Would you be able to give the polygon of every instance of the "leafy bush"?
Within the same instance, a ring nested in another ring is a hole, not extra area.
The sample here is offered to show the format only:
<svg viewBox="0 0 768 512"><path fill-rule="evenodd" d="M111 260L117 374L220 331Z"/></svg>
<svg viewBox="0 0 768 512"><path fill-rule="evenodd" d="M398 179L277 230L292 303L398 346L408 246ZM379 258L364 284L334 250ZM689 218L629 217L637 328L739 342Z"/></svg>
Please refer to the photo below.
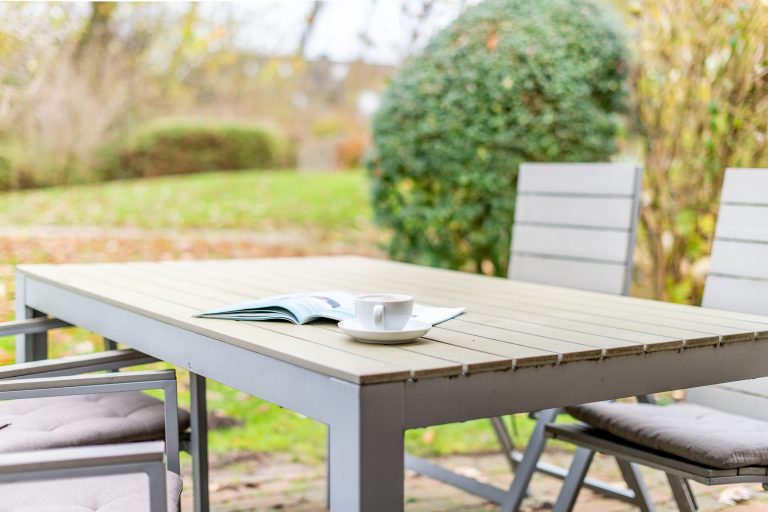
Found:
<svg viewBox="0 0 768 512"><path fill-rule="evenodd" d="M649 282L653 290L641 289L660 299L695 303L700 300L707 271L725 167L768 167L768 5L764 2L701 2L686 0L647 0L629 17L636 40L636 63L632 75L637 121L646 163L645 188L648 204L642 211L641 259L638 266L643 272L643 285Z"/></svg>
<svg viewBox="0 0 768 512"><path fill-rule="evenodd" d="M104 179L143 177L221 170L283 168L294 164L293 148L289 142L275 133L261 126L230 123L213 123L194 121L164 120L149 123L128 137L124 144L115 144L105 148L101 173Z"/></svg>
<svg viewBox="0 0 768 512"><path fill-rule="evenodd" d="M444 267L468 269L501 275L506 272L518 164L523 161L605 161L615 150L616 112L625 109L625 46L602 8L587 0L487 0L464 13L431 41L423 53L408 61L385 94L373 124L374 146L368 165L373 182L373 199L378 221L393 231L389 251L393 258Z"/></svg>
<svg viewBox="0 0 768 512"><path fill-rule="evenodd" d="M0 140L0 191L24 188L29 188L35 186L34 178L28 165L24 162L19 150L18 146L6 140Z"/></svg>
<svg viewBox="0 0 768 512"><path fill-rule="evenodd" d="M2 145L0 145L0 191L8 190L12 188L13 182L13 174L12 161Z"/></svg>

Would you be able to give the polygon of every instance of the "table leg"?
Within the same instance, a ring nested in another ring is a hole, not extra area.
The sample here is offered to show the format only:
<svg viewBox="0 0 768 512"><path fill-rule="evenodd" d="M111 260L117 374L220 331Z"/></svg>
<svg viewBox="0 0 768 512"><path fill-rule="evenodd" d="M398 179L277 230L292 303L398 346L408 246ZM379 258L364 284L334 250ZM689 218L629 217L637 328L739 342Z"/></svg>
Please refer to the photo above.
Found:
<svg viewBox="0 0 768 512"><path fill-rule="evenodd" d="M330 510L330 497L331 493L330 480L331 471L330 456L331 451L330 447L331 439L330 431L330 427L331 426L327 425L326 432L326 451L325 464L326 468L325 497L326 507Z"/></svg>
<svg viewBox="0 0 768 512"><path fill-rule="evenodd" d="M403 510L404 502L403 480L404 472L404 383L398 383L361 386L338 381L339 392L331 405L333 412L330 428L330 495L331 510L335 512L395 512Z"/></svg>
<svg viewBox="0 0 768 512"><path fill-rule="evenodd" d="M15 345L16 362L19 363L46 359L48 355L48 335L46 331L42 333L28 334L20 334L16 336ZM23 275L17 275L16 280L16 298L15 302L16 312L16 318L20 320L23 319L48 316L45 314L26 306L25 279Z"/></svg>
<svg viewBox="0 0 768 512"><path fill-rule="evenodd" d="M209 512L209 507L208 459L207 438L208 433L207 416L206 385L205 377L190 372L191 416L191 449L193 472L194 512Z"/></svg>

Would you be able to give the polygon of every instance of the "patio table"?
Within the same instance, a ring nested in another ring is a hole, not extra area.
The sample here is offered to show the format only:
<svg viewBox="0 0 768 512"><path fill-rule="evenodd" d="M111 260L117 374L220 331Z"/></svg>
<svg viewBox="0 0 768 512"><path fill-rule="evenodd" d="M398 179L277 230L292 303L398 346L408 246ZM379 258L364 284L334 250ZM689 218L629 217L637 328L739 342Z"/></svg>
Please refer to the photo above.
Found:
<svg viewBox="0 0 768 512"><path fill-rule="evenodd" d="M330 495L333 510L397 511L403 508L403 436L406 429L750 378L768 376L768 318L758 316L581 291L359 257L316 257L217 261L18 266L17 303L22 316L50 315L90 330L162 360L326 423L330 429ZM243 322L193 317L202 310L267 295L334 288L356 292L398 292L412 294L418 302L438 306L467 306L466 314L434 327L425 337L413 343L394 346L363 344L344 336L332 322L298 326L281 322ZM23 358L44 356L46 339L34 334L19 346Z"/></svg>

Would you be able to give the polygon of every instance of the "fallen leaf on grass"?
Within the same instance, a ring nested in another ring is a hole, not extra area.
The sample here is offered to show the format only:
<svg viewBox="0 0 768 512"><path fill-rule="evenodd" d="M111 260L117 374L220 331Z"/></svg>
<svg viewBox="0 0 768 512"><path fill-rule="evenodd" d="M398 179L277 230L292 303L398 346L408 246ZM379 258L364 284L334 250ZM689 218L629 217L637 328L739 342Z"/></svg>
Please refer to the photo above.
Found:
<svg viewBox="0 0 768 512"><path fill-rule="evenodd" d="M718 503L731 506L752 499L753 495L751 490L745 487L737 486L739 487L727 487L719 494Z"/></svg>

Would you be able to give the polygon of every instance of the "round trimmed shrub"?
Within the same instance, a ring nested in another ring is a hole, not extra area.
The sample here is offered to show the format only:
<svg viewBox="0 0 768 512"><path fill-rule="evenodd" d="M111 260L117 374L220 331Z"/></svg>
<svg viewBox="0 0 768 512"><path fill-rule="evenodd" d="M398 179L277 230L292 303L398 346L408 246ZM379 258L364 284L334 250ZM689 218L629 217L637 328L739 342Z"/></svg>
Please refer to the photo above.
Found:
<svg viewBox="0 0 768 512"><path fill-rule="evenodd" d="M294 151L289 141L270 130L261 126L233 123L216 123L182 120L164 120L147 123L120 144L108 146L103 152L102 178L109 179L143 177L222 170L282 168L292 166L295 162Z"/></svg>
<svg viewBox="0 0 768 512"><path fill-rule="evenodd" d="M625 109L626 49L606 8L586 0L487 0L466 10L455 22L435 36L422 53L407 62L383 96L381 106L373 121L373 148L367 164L372 179L374 208L378 222L391 230L390 256L396 259L437 266L504 275L507 267L518 165L525 161L604 161L614 153L619 113Z"/></svg>

